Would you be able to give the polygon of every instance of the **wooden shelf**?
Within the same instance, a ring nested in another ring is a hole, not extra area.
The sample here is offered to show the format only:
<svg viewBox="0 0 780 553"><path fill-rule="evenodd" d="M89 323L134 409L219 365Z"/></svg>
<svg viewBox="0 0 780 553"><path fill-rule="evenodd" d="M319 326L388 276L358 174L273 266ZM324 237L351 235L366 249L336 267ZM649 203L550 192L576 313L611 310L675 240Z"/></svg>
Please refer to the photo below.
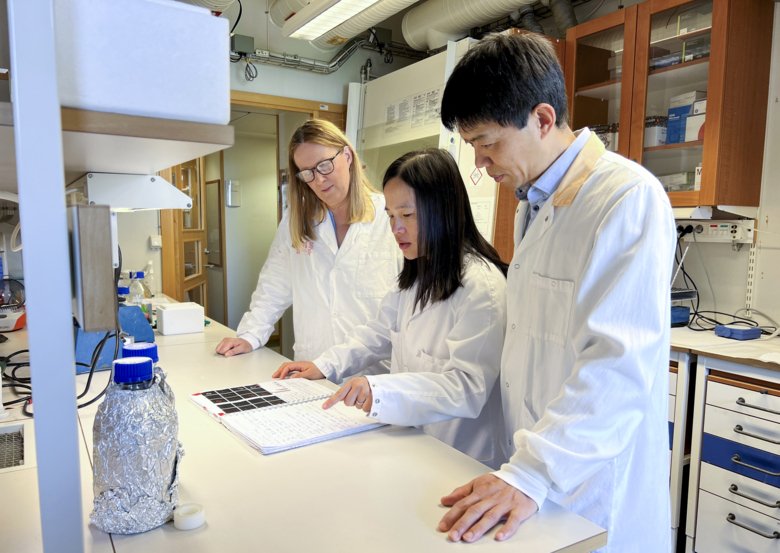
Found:
<svg viewBox="0 0 780 553"><path fill-rule="evenodd" d="M658 152L658 151L673 150L688 149L699 148L703 147L703 140L699 140L687 142L661 145L652 147L644 148L645 153Z"/></svg>
<svg viewBox="0 0 780 553"><path fill-rule="evenodd" d="M661 68L650 71L648 77L648 86L649 90L668 89L683 87L694 87L705 90L707 89L709 70L709 56L695 60Z"/></svg>
<svg viewBox="0 0 780 553"><path fill-rule="evenodd" d="M576 90L575 95L580 96L603 100L620 100L621 82L620 78L600 83L598 83L582 87Z"/></svg>
<svg viewBox="0 0 780 553"><path fill-rule="evenodd" d="M234 142L234 131L231 126L99 112L67 108L62 108L63 149L66 183L75 179L87 172L112 172L142 174L150 174L174 165L230 147ZM16 177L12 114L10 103L0 103L0 190L16 192Z"/></svg>
<svg viewBox="0 0 780 553"><path fill-rule="evenodd" d="M676 46L687 40L708 34L711 32L711 27L708 27L682 34L669 37L650 42L650 46L662 48L669 46Z"/></svg>

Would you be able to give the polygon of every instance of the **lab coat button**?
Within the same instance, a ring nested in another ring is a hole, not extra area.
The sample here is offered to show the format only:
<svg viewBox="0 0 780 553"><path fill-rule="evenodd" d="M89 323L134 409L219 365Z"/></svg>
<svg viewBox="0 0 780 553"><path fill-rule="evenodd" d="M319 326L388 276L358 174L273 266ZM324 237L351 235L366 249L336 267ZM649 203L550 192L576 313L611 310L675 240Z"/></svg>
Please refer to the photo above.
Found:
<svg viewBox="0 0 780 553"><path fill-rule="evenodd" d="M519 264L515 264L514 267L515 269L519 269Z"/></svg>
<svg viewBox="0 0 780 553"><path fill-rule="evenodd" d="M380 403L380 399L375 399L375 404L379 404Z"/></svg>
<svg viewBox="0 0 780 553"><path fill-rule="evenodd" d="M506 380L505 385L508 389L510 386L509 382L507 381Z"/></svg>
<svg viewBox="0 0 780 553"><path fill-rule="evenodd" d="M516 328L516 324L513 323L511 326L512 329L514 330Z"/></svg>
<svg viewBox="0 0 780 553"><path fill-rule="evenodd" d="M375 413L374 411L371 415L371 416L376 417L377 415L376 411Z"/></svg>

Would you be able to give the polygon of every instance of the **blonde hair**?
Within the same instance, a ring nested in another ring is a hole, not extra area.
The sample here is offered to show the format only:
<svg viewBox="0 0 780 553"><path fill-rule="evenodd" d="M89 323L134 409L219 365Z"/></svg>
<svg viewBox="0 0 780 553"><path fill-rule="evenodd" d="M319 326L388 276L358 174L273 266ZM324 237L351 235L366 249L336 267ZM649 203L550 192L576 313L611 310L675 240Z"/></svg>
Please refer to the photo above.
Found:
<svg viewBox="0 0 780 553"><path fill-rule="evenodd" d="M375 215L370 195L371 188L363 172L362 165L354 148L340 129L326 120L313 119L307 121L292 134L288 150L288 165L291 176L288 193L290 234L293 248L300 251L307 240L314 241L314 226L324 220L327 213L327 208L306 183L297 178L296 173L301 170L297 166L293 156L297 147L305 143L309 143L338 148L348 147L352 155L352 162L349 170L350 178L348 197L349 202L347 216L349 224L374 220Z"/></svg>

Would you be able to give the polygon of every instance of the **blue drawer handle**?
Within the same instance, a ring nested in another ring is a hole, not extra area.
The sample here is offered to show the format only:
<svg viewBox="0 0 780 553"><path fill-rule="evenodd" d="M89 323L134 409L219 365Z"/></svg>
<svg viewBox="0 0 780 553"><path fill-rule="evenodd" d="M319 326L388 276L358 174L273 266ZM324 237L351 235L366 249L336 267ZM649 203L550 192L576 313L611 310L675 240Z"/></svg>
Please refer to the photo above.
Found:
<svg viewBox="0 0 780 553"><path fill-rule="evenodd" d="M729 487L729 492L769 508L780 508L780 499L774 503L770 503L762 500L762 499L751 496L740 491L736 484L731 484Z"/></svg>
<svg viewBox="0 0 780 553"><path fill-rule="evenodd" d="M780 472L772 472L768 470L743 462L739 454L734 454L730 459L736 464L774 477L780 477Z"/></svg>
<svg viewBox="0 0 780 553"><path fill-rule="evenodd" d="M759 410L778 415L780 415L780 411L774 410L760 406L747 403L744 398L740 397L736 400L737 404L741 406L754 409Z"/></svg>
<svg viewBox="0 0 780 553"><path fill-rule="evenodd" d="M780 444L780 440L776 440L745 431L741 425L736 425L733 430L737 433L750 437L757 439L773 444Z"/></svg>
<svg viewBox="0 0 780 553"><path fill-rule="evenodd" d="M767 539L780 539L780 532L775 531L771 534L765 533L759 530L753 528L738 521L733 513L729 513L726 518L727 522L728 522L758 535Z"/></svg>

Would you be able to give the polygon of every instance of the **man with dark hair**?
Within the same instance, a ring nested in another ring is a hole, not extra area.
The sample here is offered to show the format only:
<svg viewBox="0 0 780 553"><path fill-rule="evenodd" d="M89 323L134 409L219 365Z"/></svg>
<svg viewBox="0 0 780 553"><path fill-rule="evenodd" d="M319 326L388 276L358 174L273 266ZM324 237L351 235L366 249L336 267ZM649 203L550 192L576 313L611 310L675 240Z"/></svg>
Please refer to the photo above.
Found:
<svg viewBox="0 0 780 553"><path fill-rule="evenodd" d="M509 268L507 294L507 328L499 377L508 432L504 444L512 453L509 461L495 472L477 478L441 499L450 509L438 526L451 540L473 542L503 520L494 538L504 541L549 498L607 529L610 552L665 552L670 550L670 520L667 411L670 310L669 288L675 245L674 222L668 198L657 179L642 167L611 152L586 128L574 133L566 122L566 98L562 73L550 43L539 35L489 35L465 54L449 78L442 98L442 122L475 148L475 164L502 185L511 186L520 200L515 220L515 253Z"/></svg>

